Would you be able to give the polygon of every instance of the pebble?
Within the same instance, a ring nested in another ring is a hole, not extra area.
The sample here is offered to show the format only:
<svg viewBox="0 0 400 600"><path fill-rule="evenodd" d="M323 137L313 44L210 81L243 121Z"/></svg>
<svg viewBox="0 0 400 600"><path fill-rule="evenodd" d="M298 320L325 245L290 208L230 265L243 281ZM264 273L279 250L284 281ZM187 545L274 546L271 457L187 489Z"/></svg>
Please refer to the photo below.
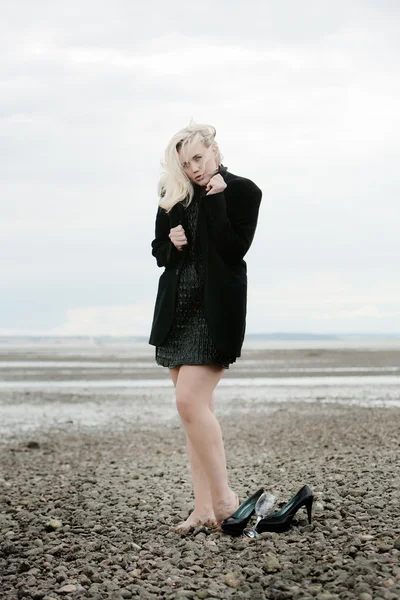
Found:
<svg viewBox="0 0 400 600"><path fill-rule="evenodd" d="M62 527L62 521L57 519L52 519L46 523L46 529L50 531L56 530Z"/></svg>
<svg viewBox="0 0 400 600"><path fill-rule="evenodd" d="M77 591L77 587L75 585L69 584L58 589L57 592L59 594L69 594Z"/></svg>
<svg viewBox="0 0 400 600"><path fill-rule="evenodd" d="M230 587L235 588L239 587L240 583L240 581L236 573L232 572L230 572L225 575L225 583Z"/></svg>
<svg viewBox="0 0 400 600"><path fill-rule="evenodd" d="M266 559L262 566L264 571L267 573L273 573L279 570L281 566L279 561L277 557L272 555L268 555Z"/></svg>

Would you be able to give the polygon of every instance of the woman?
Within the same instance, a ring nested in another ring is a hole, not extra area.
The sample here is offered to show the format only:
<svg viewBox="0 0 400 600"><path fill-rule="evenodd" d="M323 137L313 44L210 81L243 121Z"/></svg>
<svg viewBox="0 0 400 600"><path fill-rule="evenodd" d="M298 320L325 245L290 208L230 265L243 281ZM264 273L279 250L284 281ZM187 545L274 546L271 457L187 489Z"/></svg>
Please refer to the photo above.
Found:
<svg viewBox="0 0 400 600"><path fill-rule="evenodd" d="M239 508L239 498L229 487L223 440L219 423L214 414L214 401L213 392L223 373L240 355L245 332L247 288L246 264L243 258L251 244L255 233L262 191L250 180L230 173L221 163L222 158L215 138L216 130L213 126L192 124L172 136L165 153L164 172L159 185L160 198L155 227L155 238L152 243L152 253L159 267L164 267L159 283L149 343L156 346L156 362L169 369L175 388L177 408L184 427L191 468L195 501L194 512L175 529L184 532L201 524L220 526L221 522Z"/></svg>

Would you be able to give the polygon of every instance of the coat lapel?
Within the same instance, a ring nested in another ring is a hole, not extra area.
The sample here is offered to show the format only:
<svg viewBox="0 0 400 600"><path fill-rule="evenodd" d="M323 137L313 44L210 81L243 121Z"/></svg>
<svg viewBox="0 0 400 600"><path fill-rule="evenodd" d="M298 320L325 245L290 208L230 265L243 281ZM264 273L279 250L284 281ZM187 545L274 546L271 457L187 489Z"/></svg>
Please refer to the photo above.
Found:
<svg viewBox="0 0 400 600"><path fill-rule="evenodd" d="M169 213L170 222L171 228L172 228L184 223L184 208L183 203L179 202L174 205Z"/></svg>

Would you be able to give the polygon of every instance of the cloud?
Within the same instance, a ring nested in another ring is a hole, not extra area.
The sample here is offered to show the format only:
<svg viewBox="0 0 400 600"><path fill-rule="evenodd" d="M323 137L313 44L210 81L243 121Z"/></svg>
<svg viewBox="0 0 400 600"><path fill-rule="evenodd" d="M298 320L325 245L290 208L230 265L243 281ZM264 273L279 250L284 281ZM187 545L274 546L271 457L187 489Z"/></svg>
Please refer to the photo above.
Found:
<svg viewBox="0 0 400 600"><path fill-rule="evenodd" d="M398 156L400 150L399 89L398 4L365 1L325 3L316 0L252 3L204 1L196 19L179 3L137 5L120 0L113 4L101 0L79 4L73 0L64 6L41 2L10 4L2 18L3 47L0 56L0 74L2 83L0 152L2 156L0 239L0 269L8 303L0 299L0 325L11 327L28 321L28 309L20 296L44 303L50 294L59 314L69 315L59 330L84 330L97 310L105 310L109 317L94 319L92 329L136 327L149 320L159 273L150 252L157 198L156 190L162 152L171 134L190 120L215 123L226 164L232 172L252 178L264 191L257 236L248 258L249 269L258 275L257 299L249 281L250 322L252 329L280 327L302 329L306 319L310 327L320 326L318 315L333 315L332 326L345 327L354 318L360 327L399 327L389 282L397 279L400 226ZM112 277L112 287L125 295L110 297L106 283ZM383 319L364 312L374 306ZM374 300L377 290L388 300L381 303ZM128 313L118 313L120 306L130 307ZM49 316L48 328L55 329ZM74 290L73 300L66 290Z"/></svg>
<svg viewBox="0 0 400 600"><path fill-rule="evenodd" d="M250 277L249 285L247 326L249 332L278 331L308 331L316 333L331 332L381 332L392 333L400 330L400 286L398 282L381 280L374 291L370 291L370 286L351 280L351 276L336 272L320 272L304 273L296 276L292 274L278 281L266 283L256 277Z"/></svg>
<svg viewBox="0 0 400 600"><path fill-rule="evenodd" d="M66 320L63 324L49 329L47 333L54 336L93 335L134 336L146 335L150 333L149 326L149 321L152 316L149 306L133 305L127 306L90 306L81 308L71 309L67 311Z"/></svg>

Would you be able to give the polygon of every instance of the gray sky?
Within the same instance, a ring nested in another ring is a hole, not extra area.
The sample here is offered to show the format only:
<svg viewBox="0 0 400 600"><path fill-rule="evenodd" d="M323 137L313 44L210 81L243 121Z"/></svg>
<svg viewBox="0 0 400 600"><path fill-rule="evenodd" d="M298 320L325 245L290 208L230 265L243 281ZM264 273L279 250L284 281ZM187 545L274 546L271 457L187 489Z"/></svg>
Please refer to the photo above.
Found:
<svg viewBox="0 0 400 600"><path fill-rule="evenodd" d="M158 280L162 272L151 255L157 199L157 184L163 151L172 134L193 119L214 124L228 170L253 179L264 191L256 237L246 258L249 278L247 332L400 332L400 179L398 165L400 135L400 5L394 0L326 1L322 0L230 1L191 3L72 0L68 1L2 2L0 69L1 84L0 187L0 333L149 335Z"/></svg>

